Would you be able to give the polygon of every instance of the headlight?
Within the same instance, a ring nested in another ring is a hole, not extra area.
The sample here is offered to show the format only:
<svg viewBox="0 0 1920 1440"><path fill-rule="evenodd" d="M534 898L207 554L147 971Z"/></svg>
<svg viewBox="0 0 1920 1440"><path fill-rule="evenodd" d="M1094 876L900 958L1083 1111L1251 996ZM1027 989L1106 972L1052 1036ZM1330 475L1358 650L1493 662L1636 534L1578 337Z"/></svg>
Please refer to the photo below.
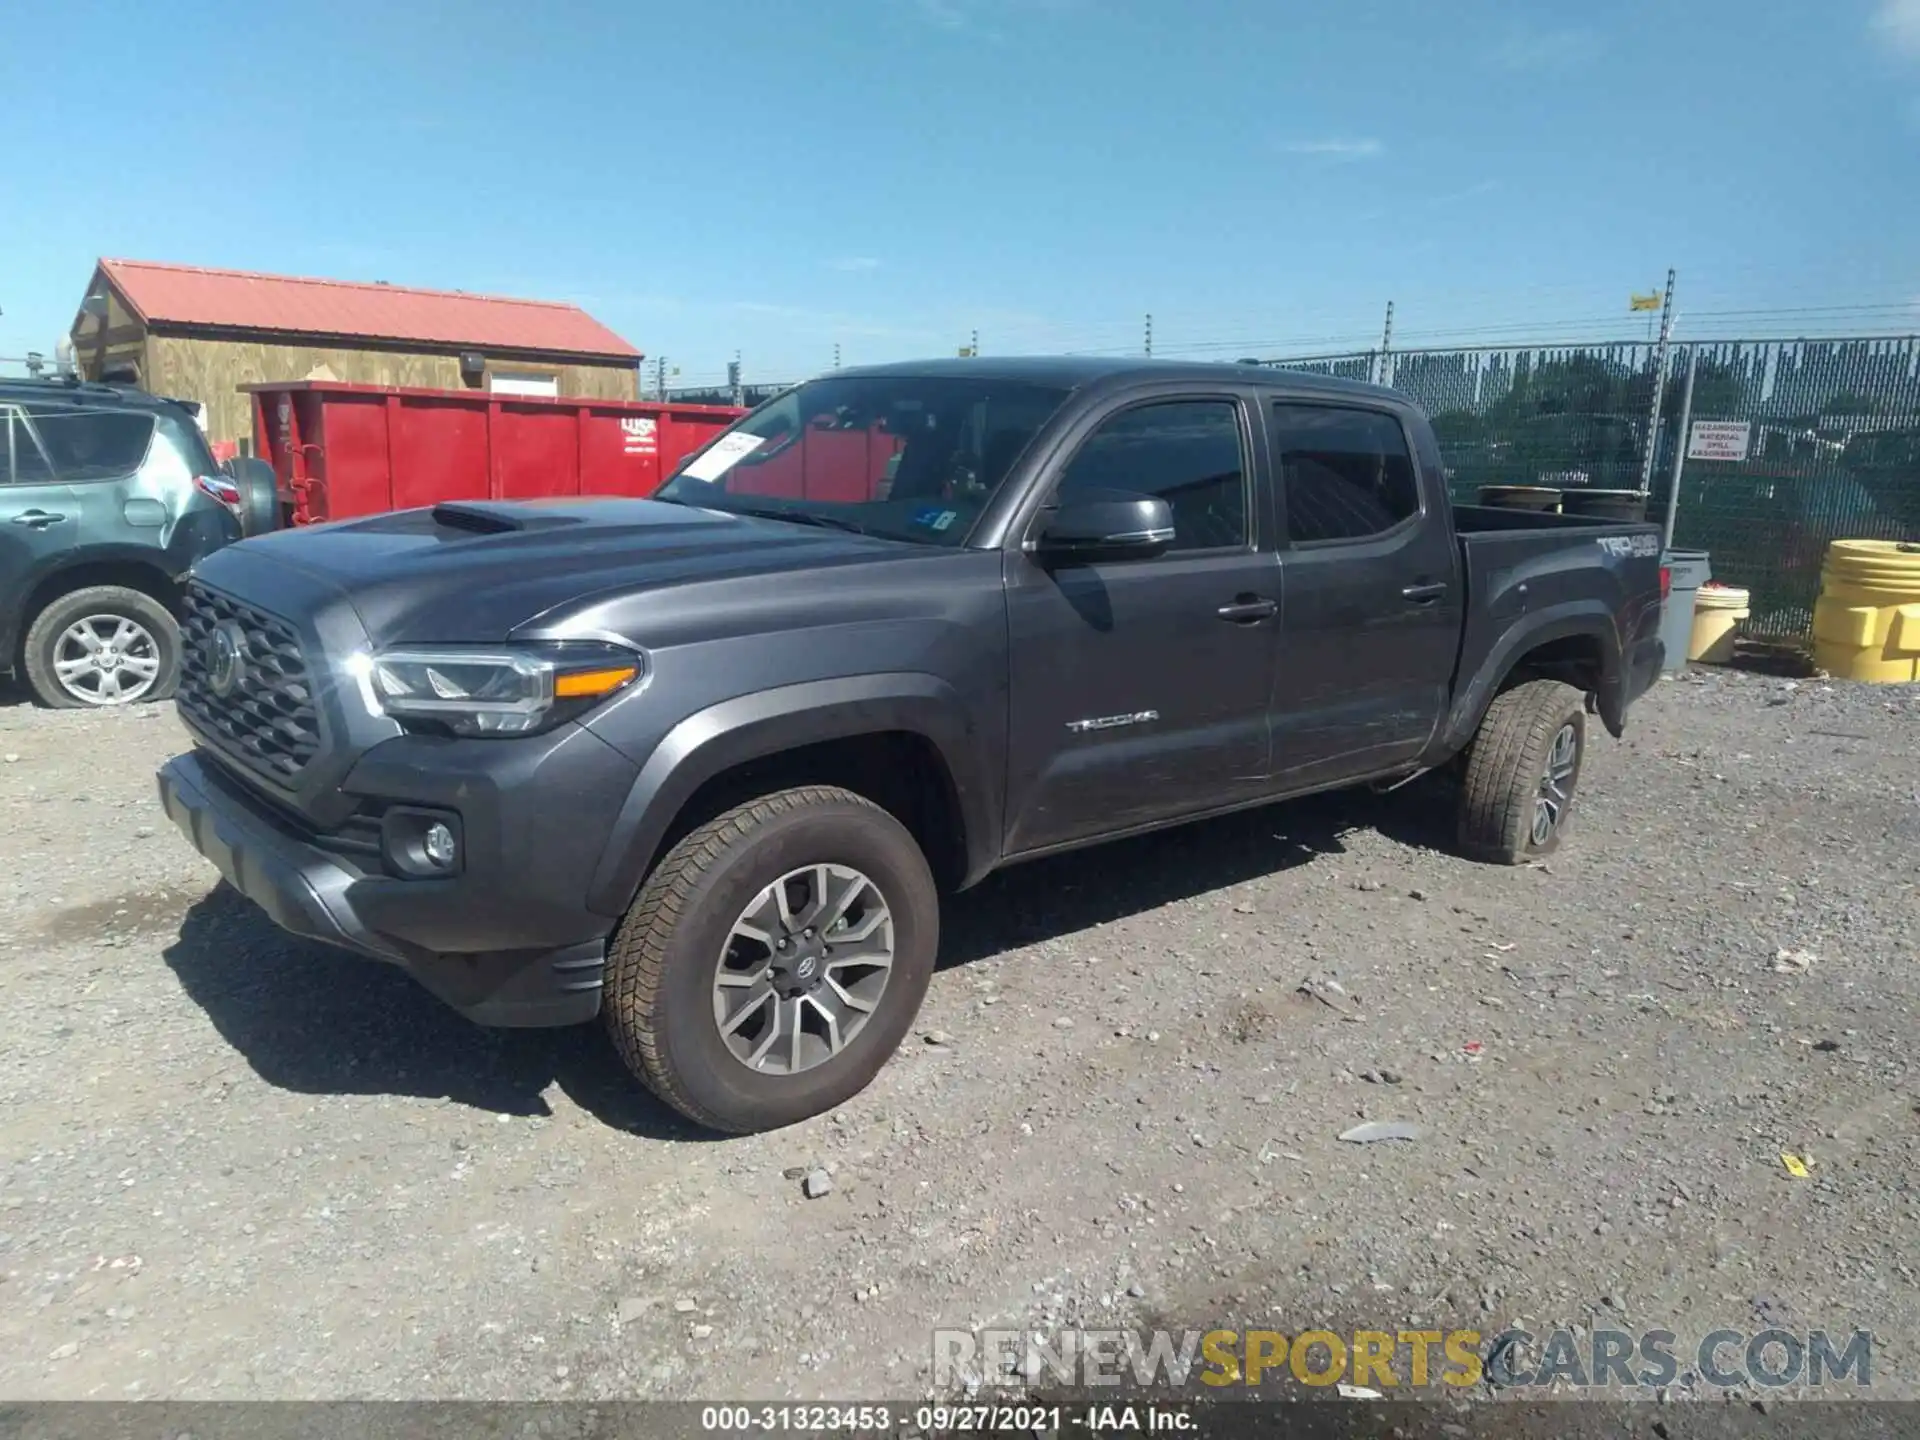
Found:
<svg viewBox="0 0 1920 1440"><path fill-rule="evenodd" d="M462 736L524 735L539 732L581 713L640 680L644 672L645 658L637 651L602 642L556 642L522 646L480 647L404 647L353 657L348 664L371 711L392 717L410 728L439 730Z"/></svg>

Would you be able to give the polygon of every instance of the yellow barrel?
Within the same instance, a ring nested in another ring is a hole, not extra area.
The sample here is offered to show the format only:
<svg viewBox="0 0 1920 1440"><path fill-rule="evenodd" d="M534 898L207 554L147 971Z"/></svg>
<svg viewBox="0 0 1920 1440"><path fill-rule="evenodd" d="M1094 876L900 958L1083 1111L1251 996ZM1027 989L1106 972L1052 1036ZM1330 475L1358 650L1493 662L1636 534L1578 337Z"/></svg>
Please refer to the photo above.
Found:
<svg viewBox="0 0 1920 1440"><path fill-rule="evenodd" d="M1709 583L1696 592L1693 624L1689 649L1689 660L1718 664L1731 663L1739 624L1750 614L1750 594L1746 588Z"/></svg>
<svg viewBox="0 0 1920 1440"><path fill-rule="evenodd" d="M1836 540L1828 546L1822 572L1822 590L1814 609L1814 663L1835 677L1878 683L1920 682L1920 544L1878 540Z"/></svg>

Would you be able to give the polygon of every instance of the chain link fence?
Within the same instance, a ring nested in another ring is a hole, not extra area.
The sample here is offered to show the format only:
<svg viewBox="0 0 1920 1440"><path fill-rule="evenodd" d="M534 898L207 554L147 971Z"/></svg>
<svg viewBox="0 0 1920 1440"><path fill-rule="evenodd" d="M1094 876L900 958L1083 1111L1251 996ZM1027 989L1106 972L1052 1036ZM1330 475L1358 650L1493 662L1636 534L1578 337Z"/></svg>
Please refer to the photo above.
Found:
<svg viewBox="0 0 1920 1440"><path fill-rule="evenodd" d="M708 385L668 386L665 398L671 403L718 405L724 406L738 404L754 407L792 387L790 383L768 384L742 384L737 395L733 388L727 384ZM654 392L648 392L643 398L654 399Z"/></svg>
<svg viewBox="0 0 1920 1440"><path fill-rule="evenodd" d="M1657 348L1643 342L1360 353L1262 361L1272 366L1388 384L1415 398L1433 419L1455 500L1470 501L1488 484L1638 489L1650 446L1653 454L1649 516L1663 516L1672 482L1688 373L1693 375L1691 422L1736 422L1746 426L1745 459L1686 459L1682 467L1674 536L1675 547L1708 551L1715 579L1753 592L1749 633L1788 639L1808 634L1825 546L1835 538L1920 539L1920 337L1699 342L1671 347L1656 412Z"/></svg>
<svg viewBox="0 0 1920 1440"><path fill-rule="evenodd" d="M1638 490L1652 449L1648 516L1662 519L1671 487L1688 376L1692 369L1692 423L1739 422L1747 428L1744 460L1687 458L1682 467L1674 537L1677 548L1708 551L1715 579L1752 591L1750 634L1788 639L1808 635L1825 547L1834 538L1920 539L1920 336L1889 338L1693 342L1669 346L1663 382L1657 346L1641 341L1358 352L1263 360L1254 363L1391 386L1418 400L1434 423L1455 500L1471 503L1488 484ZM673 400L728 404L728 386L671 388ZM744 385L744 403L755 406L786 386Z"/></svg>

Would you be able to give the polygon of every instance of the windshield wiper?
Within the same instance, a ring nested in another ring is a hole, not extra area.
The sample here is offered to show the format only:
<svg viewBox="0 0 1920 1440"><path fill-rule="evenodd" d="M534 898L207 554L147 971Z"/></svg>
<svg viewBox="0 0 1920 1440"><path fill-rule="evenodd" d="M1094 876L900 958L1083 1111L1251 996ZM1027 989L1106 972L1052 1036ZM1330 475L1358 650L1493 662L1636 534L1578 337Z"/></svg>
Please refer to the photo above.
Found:
<svg viewBox="0 0 1920 1440"><path fill-rule="evenodd" d="M711 507L728 513L842 530L863 535L869 534L866 528L851 520L840 517L780 509L775 507L717 506Z"/></svg>

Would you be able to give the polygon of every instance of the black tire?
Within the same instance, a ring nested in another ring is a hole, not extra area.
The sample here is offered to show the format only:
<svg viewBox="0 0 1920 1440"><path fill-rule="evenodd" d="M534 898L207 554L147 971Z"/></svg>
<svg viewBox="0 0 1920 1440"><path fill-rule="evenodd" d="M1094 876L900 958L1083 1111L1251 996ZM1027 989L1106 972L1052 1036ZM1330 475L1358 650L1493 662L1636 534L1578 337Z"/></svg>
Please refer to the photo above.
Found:
<svg viewBox="0 0 1920 1440"><path fill-rule="evenodd" d="M122 704L167 699L174 695L179 675L181 640L176 619L161 602L140 591L119 586L92 586L73 591L49 602L31 621L22 648L22 669L30 690L44 707L63 709L112 708ZM158 665L151 683L125 700L90 701L62 685L55 666L63 635L72 625L95 616L130 620L150 636Z"/></svg>
<svg viewBox="0 0 1920 1440"><path fill-rule="evenodd" d="M890 813L844 788L809 786L781 791L732 808L695 830L674 846L648 877L610 943L602 1016L624 1063L661 1099L694 1122L721 1132L752 1133L792 1124L840 1105L866 1087L895 1051L913 1023L931 978L938 945L939 901L929 864L911 835ZM813 864L849 865L871 879L893 917L893 960L877 1005L839 1054L797 1074L769 1074L750 1068L729 1049L714 1018L713 985L734 923L760 891L791 871Z"/></svg>
<svg viewBox="0 0 1920 1440"><path fill-rule="evenodd" d="M1586 705L1581 691L1556 681L1535 679L1498 694L1490 706L1468 751L1460 796L1458 843L1467 857L1510 866L1553 853L1564 835L1576 792L1586 739ZM1562 764L1555 783L1560 799L1546 786L1549 762L1562 735L1570 726L1572 750L1569 770ZM1544 804L1554 809L1552 823L1542 830L1538 822Z"/></svg>
<svg viewBox="0 0 1920 1440"><path fill-rule="evenodd" d="M243 538L271 532L281 526L282 510L275 471L266 462L254 459L244 459L232 464L230 477L240 493L240 516Z"/></svg>
<svg viewBox="0 0 1920 1440"><path fill-rule="evenodd" d="M271 481L249 479L240 485L242 493L241 514L243 538L271 532L279 527L281 508L277 492Z"/></svg>

